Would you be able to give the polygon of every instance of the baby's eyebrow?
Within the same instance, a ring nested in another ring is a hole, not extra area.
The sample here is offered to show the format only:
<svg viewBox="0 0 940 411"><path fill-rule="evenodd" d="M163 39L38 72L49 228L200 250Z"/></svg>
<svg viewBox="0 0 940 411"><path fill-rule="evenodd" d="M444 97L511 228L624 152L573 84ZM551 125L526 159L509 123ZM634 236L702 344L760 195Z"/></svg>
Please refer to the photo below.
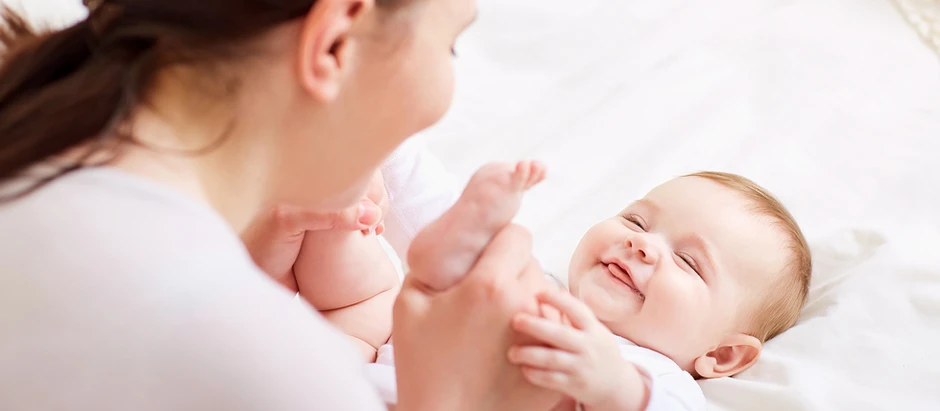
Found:
<svg viewBox="0 0 940 411"><path fill-rule="evenodd" d="M643 207L649 210L653 213L659 213L660 207L650 200L644 198L635 201L629 205L632 206L638 206Z"/></svg>

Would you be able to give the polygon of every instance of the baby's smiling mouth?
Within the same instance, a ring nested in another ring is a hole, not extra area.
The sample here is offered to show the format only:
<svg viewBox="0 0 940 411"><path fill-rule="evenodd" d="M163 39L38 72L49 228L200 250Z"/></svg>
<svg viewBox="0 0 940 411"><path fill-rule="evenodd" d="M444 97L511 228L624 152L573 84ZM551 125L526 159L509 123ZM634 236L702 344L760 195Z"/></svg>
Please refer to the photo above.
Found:
<svg viewBox="0 0 940 411"><path fill-rule="evenodd" d="M641 299L645 299L645 295L639 291L632 278L627 267L621 263L616 261L611 262L602 262L607 268L611 275L636 293Z"/></svg>

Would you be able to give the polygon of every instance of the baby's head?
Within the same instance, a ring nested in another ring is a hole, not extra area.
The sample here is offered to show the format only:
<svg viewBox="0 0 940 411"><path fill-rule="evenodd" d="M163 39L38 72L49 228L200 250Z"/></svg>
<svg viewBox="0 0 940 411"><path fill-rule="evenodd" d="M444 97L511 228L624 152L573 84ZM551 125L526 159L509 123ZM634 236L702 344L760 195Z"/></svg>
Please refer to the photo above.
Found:
<svg viewBox="0 0 940 411"><path fill-rule="evenodd" d="M595 225L587 232L573 255L569 270L569 291L585 302L612 332L635 343L666 355L696 377L711 378L734 375L746 369L756 361L763 343L791 327L797 320L806 298L811 272L810 252L802 232L788 211L769 193L748 179L727 173L703 172L670 180L654 189L619 215Z"/></svg>

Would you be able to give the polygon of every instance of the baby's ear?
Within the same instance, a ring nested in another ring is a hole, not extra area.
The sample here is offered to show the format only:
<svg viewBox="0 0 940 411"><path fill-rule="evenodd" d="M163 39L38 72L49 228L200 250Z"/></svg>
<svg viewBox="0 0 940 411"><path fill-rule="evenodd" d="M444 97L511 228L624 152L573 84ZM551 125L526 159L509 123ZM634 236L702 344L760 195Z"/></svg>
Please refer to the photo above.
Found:
<svg viewBox="0 0 940 411"><path fill-rule="evenodd" d="M694 367L697 374L703 378L717 378L731 376L740 373L752 366L758 359L762 346L761 342L755 337L743 334L736 334L726 339L721 345L695 360Z"/></svg>

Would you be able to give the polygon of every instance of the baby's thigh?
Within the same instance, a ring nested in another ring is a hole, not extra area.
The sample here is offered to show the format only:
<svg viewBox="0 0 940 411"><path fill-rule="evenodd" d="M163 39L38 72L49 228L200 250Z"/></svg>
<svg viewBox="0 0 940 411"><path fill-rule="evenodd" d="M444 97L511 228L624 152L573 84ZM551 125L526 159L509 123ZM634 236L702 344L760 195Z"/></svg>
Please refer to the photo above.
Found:
<svg viewBox="0 0 940 411"><path fill-rule="evenodd" d="M358 303L343 308L320 312L325 318L347 334L368 344L374 349L378 349L388 341L392 330L392 309L399 290L397 286Z"/></svg>

